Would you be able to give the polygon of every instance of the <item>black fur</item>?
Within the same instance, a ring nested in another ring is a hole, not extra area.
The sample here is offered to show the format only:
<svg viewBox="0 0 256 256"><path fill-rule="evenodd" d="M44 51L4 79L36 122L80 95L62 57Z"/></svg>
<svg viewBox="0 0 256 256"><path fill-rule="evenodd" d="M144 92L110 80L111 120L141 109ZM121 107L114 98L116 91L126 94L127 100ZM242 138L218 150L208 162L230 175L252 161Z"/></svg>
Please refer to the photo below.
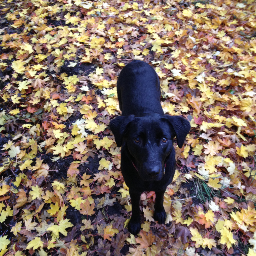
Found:
<svg viewBox="0 0 256 256"><path fill-rule="evenodd" d="M117 86L119 105L123 115L117 117L110 122L110 128L114 134L117 146L122 146L121 153L121 170L130 193L132 205L132 216L127 229L133 234L137 234L140 230L140 213L139 206L140 196L143 191L156 191L156 197L154 218L160 223L165 223L166 215L163 205L163 198L166 188L171 182L173 178L175 170L175 151L173 145L173 138L176 137L178 145L181 148L190 129L190 124L187 120L180 116L174 116L164 115L160 102L160 96L161 96L159 79L154 69L149 65L143 61L135 60L123 68L118 79Z"/></svg>

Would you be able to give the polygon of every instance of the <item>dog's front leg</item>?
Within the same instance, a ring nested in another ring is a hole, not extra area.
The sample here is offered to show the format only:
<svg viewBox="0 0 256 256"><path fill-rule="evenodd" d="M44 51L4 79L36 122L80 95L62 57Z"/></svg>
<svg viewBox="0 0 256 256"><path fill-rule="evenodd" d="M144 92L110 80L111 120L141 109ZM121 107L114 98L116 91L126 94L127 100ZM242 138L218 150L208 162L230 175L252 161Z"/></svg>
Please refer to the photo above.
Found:
<svg viewBox="0 0 256 256"><path fill-rule="evenodd" d="M161 192L156 192L155 206L154 219L160 223L158 224L164 224L166 219L166 214L165 210L163 206L164 195L165 191L159 191Z"/></svg>
<svg viewBox="0 0 256 256"><path fill-rule="evenodd" d="M128 227L129 232L133 234L134 235L138 234L141 228L140 219L140 208L139 210L140 197L141 193L132 193L130 192L131 201L132 205L132 216L129 222Z"/></svg>

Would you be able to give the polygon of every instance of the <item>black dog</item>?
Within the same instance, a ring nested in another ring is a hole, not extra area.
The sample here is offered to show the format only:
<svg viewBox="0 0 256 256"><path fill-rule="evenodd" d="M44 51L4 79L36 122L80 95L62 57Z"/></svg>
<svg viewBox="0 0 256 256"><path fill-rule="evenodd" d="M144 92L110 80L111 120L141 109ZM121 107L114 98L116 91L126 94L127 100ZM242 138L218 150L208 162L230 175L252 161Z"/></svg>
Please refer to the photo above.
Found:
<svg viewBox="0 0 256 256"><path fill-rule="evenodd" d="M178 146L181 148L190 129L190 124L184 117L164 115L160 102L160 96L161 96L159 79L154 69L146 63L138 60L134 60L123 68L118 79L117 86L118 97L122 116L118 116L110 122L110 128L114 134L117 146L122 146L121 153L121 170L130 193L132 205L132 216L127 229L133 234L137 234L140 230L140 212L139 208L140 196L143 191L156 191L154 219L161 224L165 222L166 214L163 205L163 199L166 188L172 181L175 171L175 151L173 145L173 139L176 135Z"/></svg>

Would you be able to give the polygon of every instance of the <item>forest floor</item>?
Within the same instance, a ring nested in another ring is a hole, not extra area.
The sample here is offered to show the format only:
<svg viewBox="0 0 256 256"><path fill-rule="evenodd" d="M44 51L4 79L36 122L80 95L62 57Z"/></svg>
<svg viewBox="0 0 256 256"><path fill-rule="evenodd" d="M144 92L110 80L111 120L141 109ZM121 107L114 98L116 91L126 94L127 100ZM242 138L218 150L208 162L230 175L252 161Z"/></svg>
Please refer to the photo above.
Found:
<svg viewBox="0 0 256 256"><path fill-rule="evenodd" d="M254 0L239 1L231 0L211 0L122 1L42 0L25 1L1 0L0 5L0 193L0 255L96 255L151 255L184 255L188 256L207 255L256 255L256 155L256 119L256 4ZM167 215L166 224L160 225L153 218L155 194L149 191L141 195L142 229L137 236L131 235L126 228L131 214L131 206L128 189L124 182L120 169L120 151L108 126L111 119L120 114L116 90L116 82L121 69L133 59L143 60L153 66L161 81L161 104L166 114L183 116L190 121L191 130L182 149L175 145L177 164L174 180L166 190L164 204Z"/></svg>

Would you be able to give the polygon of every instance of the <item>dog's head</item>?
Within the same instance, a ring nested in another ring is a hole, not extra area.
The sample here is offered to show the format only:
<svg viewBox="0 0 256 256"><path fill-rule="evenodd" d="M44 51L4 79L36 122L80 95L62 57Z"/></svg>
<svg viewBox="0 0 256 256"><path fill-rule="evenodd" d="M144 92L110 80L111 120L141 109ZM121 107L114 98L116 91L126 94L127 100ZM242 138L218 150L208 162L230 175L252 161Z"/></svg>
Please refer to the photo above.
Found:
<svg viewBox="0 0 256 256"><path fill-rule="evenodd" d="M173 149L173 138L176 137L178 145L181 148L190 129L190 124L187 120L180 116L172 116L166 115L162 116L158 115L151 115L140 117L136 117L133 115L128 116L118 116L110 122L110 128L114 134L117 146L127 147L127 149L134 166L143 180L147 181L154 180L158 181L162 179L164 174L165 161Z"/></svg>

